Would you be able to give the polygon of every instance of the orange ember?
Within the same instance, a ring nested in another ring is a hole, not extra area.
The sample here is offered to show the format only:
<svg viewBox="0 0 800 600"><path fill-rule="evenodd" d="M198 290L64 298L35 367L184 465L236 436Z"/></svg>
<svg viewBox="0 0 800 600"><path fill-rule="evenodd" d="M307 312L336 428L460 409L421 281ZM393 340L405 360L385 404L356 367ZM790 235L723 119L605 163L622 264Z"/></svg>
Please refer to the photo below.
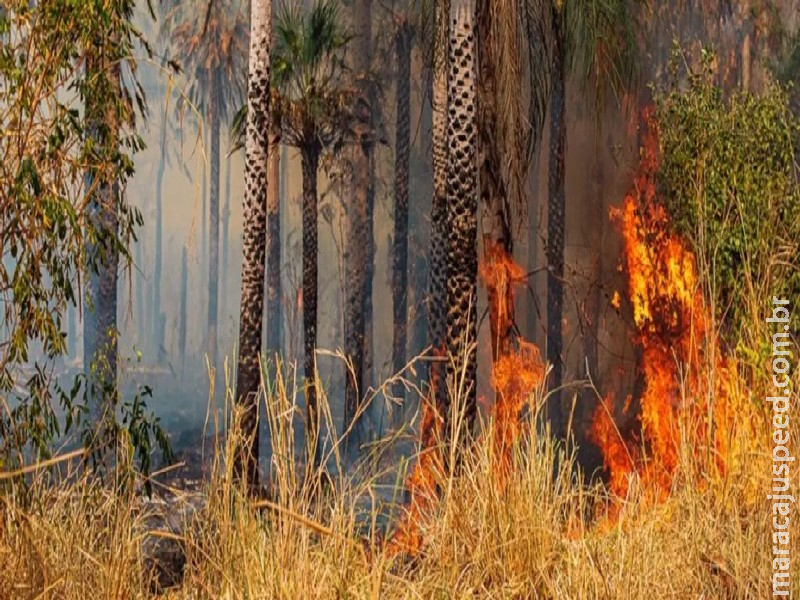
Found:
<svg viewBox="0 0 800 600"><path fill-rule="evenodd" d="M712 308L708 306L698 283L694 255L683 240L670 232L668 216L657 196L655 180L658 167L658 138L653 119L648 117L649 130L644 138L639 171L622 207L612 210L611 216L620 223L624 242L624 264L628 277L628 292L633 311L635 342L640 350L640 373L645 387L639 402L641 431L623 437L613 423L615 405L611 397L607 398L594 414L591 436L602 452L611 490L620 497L626 496L631 473L637 474L656 500L669 491L681 459L679 451L682 436L692 444L696 466L723 471L729 466L731 433L739 426L749 427L752 413L733 361L722 352L714 327Z"/></svg>

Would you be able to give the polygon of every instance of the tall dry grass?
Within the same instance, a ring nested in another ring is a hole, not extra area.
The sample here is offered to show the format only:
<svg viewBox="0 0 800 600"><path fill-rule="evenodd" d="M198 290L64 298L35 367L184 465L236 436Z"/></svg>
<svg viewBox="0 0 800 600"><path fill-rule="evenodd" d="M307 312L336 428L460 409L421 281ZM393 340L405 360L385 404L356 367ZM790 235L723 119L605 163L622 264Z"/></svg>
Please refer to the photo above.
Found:
<svg viewBox="0 0 800 600"><path fill-rule="evenodd" d="M772 483L767 454L739 457L737 464L749 465L734 477L712 476L699 482L690 439L683 440L683 465L665 502L655 504L634 479L627 499L610 499L601 482L585 488L573 460L543 436L525 435L514 449L513 467L504 478L497 474L490 435L480 436L456 474L439 474L440 497L418 523L425 542L424 551L413 558L389 553L379 531L380 514L388 509L374 492L378 477L338 478L322 486L317 473L307 472L295 458L304 451L295 447L298 386L280 376L270 384L264 411L272 432L271 482L274 502L257 509L232 482L230 467L223 459L236 442L234 434L213 450L215 466L202 494L205 501L187 515L178 531L163 533L154 528L153 509L131 486L117 488L77 475L56 484L42 471L24 487L10 483L0 495L0 599L59 598L80 600L96 598L284 598L765 598L770 594L771 506L766 498ZM158 570L146 554L154 541L174 544L186 556L182 578L168 590L158 585ZM800 436L799 417L792 421L791 437ZM792 586L800 591L800 570L796 569ZM795 556L800 549L797 534L792 540ZM793 486L797 491L798 469L793 470Z"/></svg>

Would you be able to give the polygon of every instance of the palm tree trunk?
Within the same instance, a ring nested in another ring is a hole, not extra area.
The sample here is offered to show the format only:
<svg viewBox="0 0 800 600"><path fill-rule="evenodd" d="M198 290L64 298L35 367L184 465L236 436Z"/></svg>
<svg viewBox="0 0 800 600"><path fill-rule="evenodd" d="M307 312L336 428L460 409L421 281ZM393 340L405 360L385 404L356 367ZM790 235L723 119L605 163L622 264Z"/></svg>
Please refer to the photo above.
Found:
<svg viewBox="0 0 800 600"><path fill-rule="evenodd" d="M210 134L211 138L210 159L210 198L209 259L207 339L207 352L211 367L216 369L217 359L218 295L219 286L220 206L220 119L218 97L220 90L216 84L212 97L210 116Z"/></svg>
<svg viewBox="0 0 800 600"><path fill-rule="evenodd" d="M439 414L447 414L447 397L443 360L446 354L445 344L447 316L447 262L446 258L447 236L446 172L447 160L447 68L446 61L449 32L450 0L436 0L433 71L431 100L432 104L432 161L433 193L431 211L431 222L428 297L428 333L434 361L430 364L429 380Z"/></svg>
<svg viewBox="0 0 800 600"><path fill-rule="evenodd" d="M281 351L282 292L280 267L281 261L281 226L280 213L281 201L279 185L281 167L281 148L278 142L271 144L269 159L269 177L272 184L269 189L267 211L267 358L274 361Z"/></svg>
<svg viewBox="0 0 800 600"><path fill-rule="evenodd" d="M307 423L307 442L310 450L309 463L316 467L321 456L320 451L319 418L316 389L316 371L315 356L317 333L318 261L317 184L317 172L320 149L315 142L301 148L302 168L303 198L302 216L303 224L303 280L302 284L303 312L305 388Z"/></svg>
<svg viewBox="0 0 800 600"><path fill-rule="evenodd" d="M565 229L565 164L566 142L565 99L564 37L561 11L553 7L553 23L555 42L553 54L553 86L551 98L550 147L548 190L548 220L547 253L548 270L547 283L547 360L552 366L550 417L552 422L553 430L557 437L562 437L564 422L559 389L562 383L563 371L563 350L562 335Z"/></svg>
<svg viewBox="0 0 800 600"><path fill-rule="evenodd" d="M476 114L476 65L474 24L475 20L473 0L453 0L451 10L451 26L449 48L449 71L447 137L448 143L446 196L447 206L447 259L448 263L447 302L447 381L454 395L453 399L463 403L465 425L461 433L466 434L472 430L476 414L476 387L477 355L475 343L477 332L476 306L477 294L477 205Z"/></svg>
<svg viewBox="0 0 800 600"><path fill-rule="evenodd" d="M394 373L399 373L405 366L406 360L408 305L408 232L409 208L408 204L409 184L410 124L410 67L412 34L410 25L404 17L396 33L396 49L398 65L396 90L395 191L393 268L392 275L393 307L393 334L392 361ZM404 387L400 382L394 386L393 395L402 399Z"/></svg>
<svg viewBox="0 0 800 600"><path fill-rule="evenodd" d="M246 477L251 493L258 490L258 404L260 381L259 355L262 345L262 333L264 294L264 266L266 251L267 170L270 74L271 0L251 0L250 40L245 151L245 195L243 209L244 222L242 278L236 399L245 411L240 425L244 441L242 451L234 454L234 475L239 481Z"/></svg>
<svg viewBox="0 0 800 600"><path fill-rule="evenodd" d="M345 442L346 456L352 444L359 449L365 434L362 421L354 422L359 413L360 398L364 391L368 372L366 348L371 307L371 276L374 259L372 227L370 221L374 202L373 173L372 94L368 84L364 83L361 90L365 108L364 123L369 130L354 147L353 165L354 205L349 209L348 237L345 250L346 257L346 315L345 352L352 364L353 373L346 373L345 390L344 431L353 426ZM370 66L371 46L371 0L358 0L355 7L355 31L360 32L354 43L354 71L364 82Z"/></svg>

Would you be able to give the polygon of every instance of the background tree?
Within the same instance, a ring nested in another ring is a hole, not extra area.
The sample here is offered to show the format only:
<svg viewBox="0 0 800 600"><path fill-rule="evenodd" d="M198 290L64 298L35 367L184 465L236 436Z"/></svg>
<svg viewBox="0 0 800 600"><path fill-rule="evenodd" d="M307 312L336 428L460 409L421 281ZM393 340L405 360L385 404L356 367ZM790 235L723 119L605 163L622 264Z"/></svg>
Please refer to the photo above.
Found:
<svg viewBox="0 0 800 600"><path fill-rule="evenodd" d="M281 149L279 125L278 121L273 121L273 129L271 138L268 163L269 177L274 184L269 188L267 210L267 332L266 339L267 359L275 361L282 349L282 295L281 272L281 201L280 186L278 182L282 183L281 172Z"/></svg>
<svg viewBox="0 0 800 600"><path fill-rule="evenodd" d="M354 37L352 66L359 94L355 113L362 126L359 137L353 148L351 167L354 200L347 210L347 239L345 247L346 274L345 329L345 353L352 364L352 374L348 369L345 375L345 398L344 429L353 428L347 439L358 448L366 435L363 420L357 417L362 412L360 404L371 371L368 349L371 333L371 296L374 255L374 238L372 220L374 209L374 97L373 83L370 74L372 50L372 0L356 0L353 11Z"/></svg>
<svg viewBox="0 0 800 600"><path fill-rule="evenodd" d="M145 470L149 464L151 435L168 450L166 437L139 401L123 404L116 388L116 345L116 308L113 304L119 262L130 265L129 245L142 221L141 214L127 203L123 190L134 169L131 156L144 146L133 127L135 110L144 113L144 100L135 78L134 44L137 40L147 46L132 22L133 2L122 0L111 2L6 4L0 16L5 60L0 61L0 119L5 125L0 141L0 225L0 293L3 298L4 343L0 345L0 388L8 402L0 417L0 450L4 461L18 462L27 450L46 456L57 436L74 434L78 428L93 450L104 447L124 426ZM82 420L87 408L79 399L80 384L66 391L53 376L54 360L64 353L63 312L80 302L84 274L93 279L84 316L94 310L96 338L90 333L85 401L101 402L106 419L100 424ZM85 106L82 116L75 104ZM57 415L54 403L62 405Z"/></svg>
<svg viewBox="0 0 800 600"><path fill-rule="evenodd" d="M232 107L240 107L242 94L241 74L244 70L245 45L247 37L247 20L241 6L203 0L177 4L168 15L166 22L175 24L171 34L176 54L190 79L187 95L206 121L210 138L209 171L209 239L208 314L207 351L212 367L216 367L217 351L220 222L220 133L223 122L229 118Z"/></svg>
<svg viewBox="0 0 800 600"><path fill-rule="evenodd" d="M410 129L411 125L410 114L411 103L410 86L411 55L413 35L412 25L407 14L402 13L396 16L395 49L397 63L396 82L395 176L394 189L395 197L392 276L393 324L392 367L395 374L401 372L406 364L408 312L408 257L409 181ZM403 397L404 385L398 381L393 390L394 397Z"/></svg>
<svg viewBox="0 0 800 600"><path fill-rule="evenodd" d="M316 364L318 273L318 215L317 174L321 153L328 151L336 152L351 132L350 110L351 90L345 86L343 54L350 37L344 29L338 3L334 0L319 0L307 12L295 4L283 7L277 14L272 76L275 93L273 112L279 124L282 141L300 151L302 167L303 199L302 203L303 239L303 280L302 287L305 388L307 415L307 440L313 447L313 460L316 465L322 456L316 388Z"/></svg>

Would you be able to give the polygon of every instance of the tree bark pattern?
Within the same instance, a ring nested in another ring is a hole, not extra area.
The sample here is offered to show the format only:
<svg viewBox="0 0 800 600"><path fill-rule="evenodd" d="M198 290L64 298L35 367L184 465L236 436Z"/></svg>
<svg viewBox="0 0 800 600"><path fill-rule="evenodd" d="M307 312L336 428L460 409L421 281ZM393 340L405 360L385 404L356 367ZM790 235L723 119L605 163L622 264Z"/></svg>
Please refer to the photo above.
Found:
<svg viewBox="0 0 800 600"><path fill-rule="evenodd" d="M251 19L245 151L245 182L242 280L236 398L245 411L240 426L246 440L242 452L234 455L234 474L240 481L245 476L252 492L258 489L258 403L261 372L259 358L262 342L266 240L267 172L270 77L269 52L271 36L271 0L251 0Z"/></svg>
<svg viewBox="0 0 800 600"><path fill-rule="evenodd" d="M448 263L447 310L447 381L454 398L464 403L465 431L471 431L476 414L476 389L477 353L475 344L477 331L477 197L476 64L474 32L474 4L469 0L457 0L452 3L449 60L447 139L448 146L446 195L447 201L447 259Z"/></svg>
<svg viewBox="0 0 800 600"><path fill-rule="evenodd" d="M303 193L302 216L303 239L302 246L303 255L302 262L302 292L304 347L304 359L307 443L313 444L313 464L317 467L320 456L319 419L316 384L316 365L315 356L317 335L318 265L317 172L320 149L317 145L307 145L302 148L302 179Z"/></svg>

